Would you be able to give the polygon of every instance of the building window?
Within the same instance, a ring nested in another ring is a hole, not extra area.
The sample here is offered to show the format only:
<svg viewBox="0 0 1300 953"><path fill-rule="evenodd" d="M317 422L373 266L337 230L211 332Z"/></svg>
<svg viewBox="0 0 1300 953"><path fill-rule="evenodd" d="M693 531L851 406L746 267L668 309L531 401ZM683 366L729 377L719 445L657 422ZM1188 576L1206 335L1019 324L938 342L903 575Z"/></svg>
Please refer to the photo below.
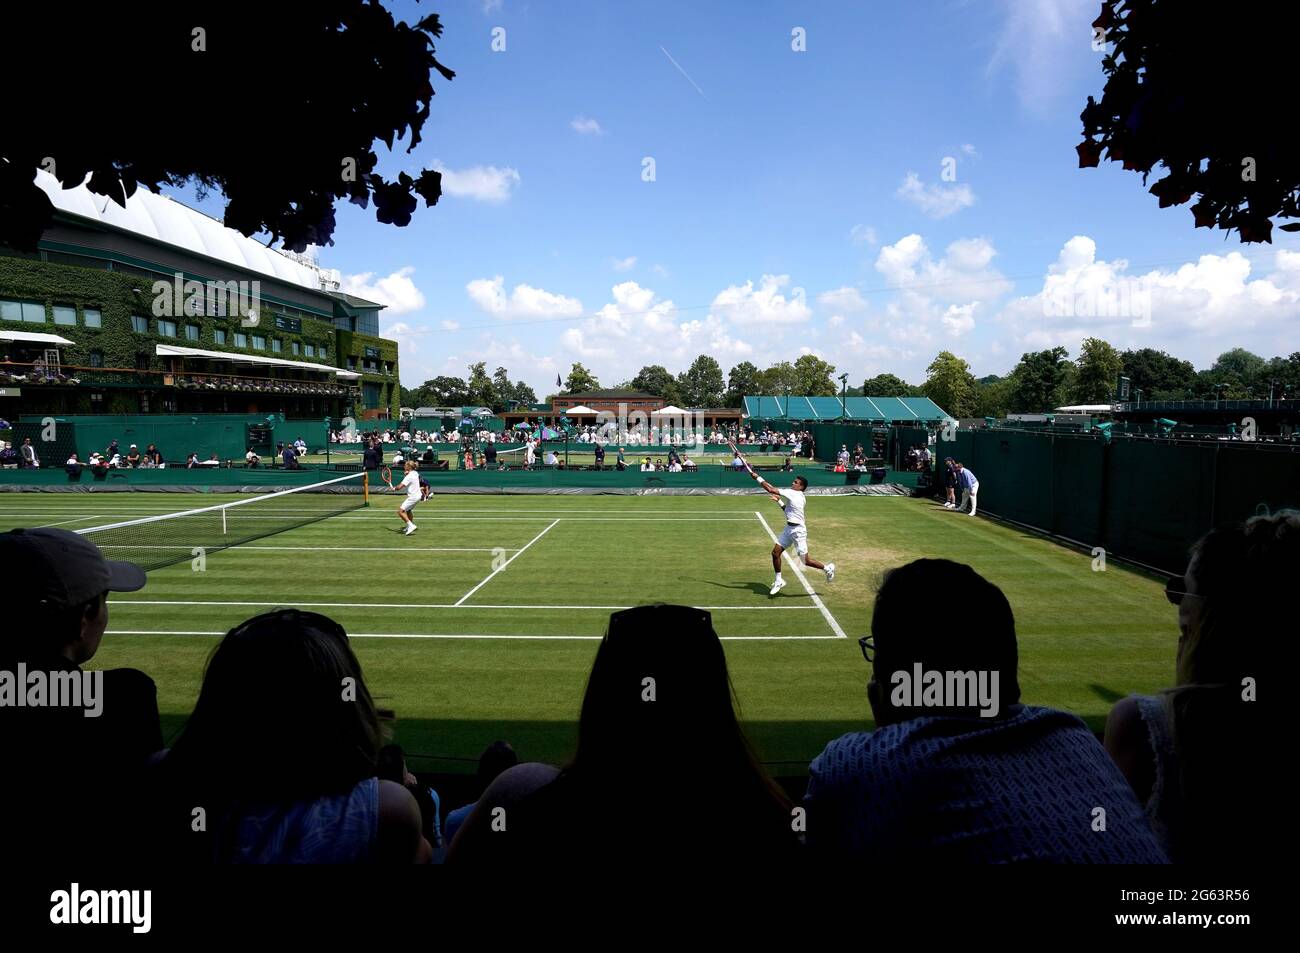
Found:
<svg viewBox="0 0 1300 953"><path fill-rule="evenodd" d="M299 342L295 341L292 344L292 355L300 355L300 346Z"/></svg>
<svg viewBox="0 0 1300 953"><path fill-rule="evenodd" d="M72 306L65 306L55 305L53 309L54 325L76 326L76 309Z"/></svg>
<svg viewBox="0 0 1300 953"><path fill-rule="evenodd" d="M246 333L240 332L235 332L234 339L235 346L239 348L248 348L248 337Z"/></svg>
<svg viewBox="0 0 1300 953"><path fill-rule="evenodd" d="M304 345L304 352L305 356L310 357L315 357L315 346L309 343Z"/></svg>
<svg viewBox="0 0 1300 953"><path fill-rule="evenodd" d="M84 323L86 328L102 328L102 315L100 310L88 308L83 310Z"/></svg>
<svg viewBox="0 0 1300 953"><path fill-rule="evenodd" d="M5 300L0 302L0 319L33 323L45 323L45 308L43 303L39 302Z"/></svg>
<svg viewBox="0 0 1300 953"><path fill-rule="evenodd" d="M100 392L92 392L90 395L90 402L93 404L101 404L103 400L103 394Z"/></svg>
<svg viewBox="0 0 1300 953"><path fill-rule="evenodd" d="M159 335L173 338L177 336L177 327L176 322L158 319L158 331Z"/></svg>
<svg viewBox="0 0 1300 953"><path fill-rule="evenodd" d="M266 340L265 336L255 335L252 338L252 346L254 350L266 350Z"/></svg>
<svg viewBox="0 0 1300 953"><path fill-rule="evenodd" d="M319 357L323 359L328 358L328 348L324 345L319 346Z"/></svg>
<svg viewBox="0 0 1300 953"><path fill-rule="evenodd" d="M196 341L200 340L200 328L196 325L186 325L186 338L191 341Z"/></svg>
<svg viewBox="0 0 1300 953"><path fill-rule="evenodd" d="M136 315L132 315L131 319L133 330L137 333L148 333L148 319L142 316Z"/></svg>
<svg viewBox="0 0 1300 953"><path fill-rule="evenodd" d="M161 401L163 413L176 413L176 402L175 398L167 397L163 397Z"/></svg>
<svg viewBox="0 0 1300 953"><path fill-rule="evenodd" d="M271 350L275 353L280 353L282 350L282 340L274 337L271 341Z"/></svg>
<svg viewBox="0 0 1300 953"><path fill-rule="evenodd" d="M89 353L89 366L95 368L102 368L104 365L104 356L102 351L98 350L91 350Z"/></svg>
<svg viewBox="0 0 1300 953"><path fill-rule="evenodd" d="M214 329L214 342L219 345L225 345L227 342L227 332L222 329Z"/></svg>
<svg viewBox="0 0 1300 953"><path fill-rule="evenodd" d="M138 370L149 370L149 355L145 352L137 352L135 356L135 368Z"/></svg>
<svg viewBox="0 0 1300 953"><path fill-rule="evenodd" d="M357 366L357 361L355 356L348 356L346 362L347 369L351 371L355 371Z"/></svg>

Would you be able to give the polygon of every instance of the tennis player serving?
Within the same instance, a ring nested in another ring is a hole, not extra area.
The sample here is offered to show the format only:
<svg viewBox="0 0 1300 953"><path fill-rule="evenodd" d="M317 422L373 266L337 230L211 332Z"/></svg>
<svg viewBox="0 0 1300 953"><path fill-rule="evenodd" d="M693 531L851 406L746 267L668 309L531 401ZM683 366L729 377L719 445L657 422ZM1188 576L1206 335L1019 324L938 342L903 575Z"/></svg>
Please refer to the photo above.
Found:
<svg viewBox="0 0 1300 953"><path fill-rule="evenodd" d="M415 507L426 495L422 489L418 467L415 461L408 461L404 464L405 474L401 482L394 488L390 482L389 487L397 491L405 490L406 498L399 506L398 515L406 525L403 535L410 535L418 529L413 520L412 514Z"/></svg>
<svg viewBox="0 0 1300 953"><path fill-rule="evenodd" d="M759 476L733 443L730 447L744 465L749 474L784 510L786 524L771 552L775 579L769 592L769 596L776 596L786 583L782 575L782 556L785 550L794 545L797 554L808 567L824 571L827 581L832 582L835 576L835 563L824 564L808 555L807 535L805 517L807 479L801 475L795 476L789 489L779 489Z"/></svg>

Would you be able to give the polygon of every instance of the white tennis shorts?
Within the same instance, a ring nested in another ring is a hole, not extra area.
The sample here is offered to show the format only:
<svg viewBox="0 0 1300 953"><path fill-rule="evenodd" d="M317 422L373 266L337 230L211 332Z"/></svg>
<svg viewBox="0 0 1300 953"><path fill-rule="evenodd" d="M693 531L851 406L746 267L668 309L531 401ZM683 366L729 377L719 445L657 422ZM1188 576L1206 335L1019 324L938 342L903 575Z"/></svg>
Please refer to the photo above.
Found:
<svg viewBox="0 0 1300 953"><path fill-rule="evenodd" d="M778 539L779 544L784 550L794 546L798 555L806 556L808 552L806 526L787 524Z"/></svg>
<svg viewBox="0 0 1300 953"><path fill-rule="evenodd" d="M408 513L412 512L414 508L420 501L408 499L402 502L400 506L401 510Z"/></svg>

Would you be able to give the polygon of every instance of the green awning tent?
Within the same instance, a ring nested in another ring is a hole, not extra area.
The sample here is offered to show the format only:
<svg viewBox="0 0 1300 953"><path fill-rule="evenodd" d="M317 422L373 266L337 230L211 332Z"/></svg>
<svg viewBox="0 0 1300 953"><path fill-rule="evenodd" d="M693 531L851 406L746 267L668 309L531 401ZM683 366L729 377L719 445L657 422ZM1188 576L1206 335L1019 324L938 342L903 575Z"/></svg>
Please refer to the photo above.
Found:
<svg viewBox="0 0 1300 953"><path fill-rule="evenodd" d="M847 397L842 404L840 397L809 397L745 396L743 402L743 413L752 421L830 422L839 420L886 424L895 423L910 423L916 425L936 425L951 418L928 397Z"/></svg>

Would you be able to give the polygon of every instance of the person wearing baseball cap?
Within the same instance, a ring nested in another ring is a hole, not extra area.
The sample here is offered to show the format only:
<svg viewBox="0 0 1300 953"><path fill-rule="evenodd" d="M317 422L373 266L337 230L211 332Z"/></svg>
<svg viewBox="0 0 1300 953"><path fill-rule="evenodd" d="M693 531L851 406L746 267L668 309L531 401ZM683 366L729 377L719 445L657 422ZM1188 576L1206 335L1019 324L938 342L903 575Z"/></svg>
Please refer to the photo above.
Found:
<svg viewBox="0 0 1300 953"><path fill-rule="evenodd" d="M43 855L52 849L90 858L130 830L126 815L149 757L163 747L154 680L134 668L84 672L80 668L97 654L108 624L108 593L138 591L147 583L144 571L132 563L108 560L88 538L56 527L0 532L0 577L6 585L6 620L0 632L0 688L7 682L11 692L0 691L0 761L15 783L0 786L0 839L27 838ZM64 697L56 704L54 686L81 683L80 706ZM47 692L34 694L32 685L49 685Z"/></svg>
<svg viewBox="0 0 1300 953"><path fill-rule="evenodd" d="M95 656L107 625L107 592L136 592L147 583L144 571L132 563L107 560L96 545L85 537L60 528L15 529L0 535L0 577L8 583L10 607L23 622L0 641L0 656L36 660L43 656L59 656L77 666Z"/></svg>

